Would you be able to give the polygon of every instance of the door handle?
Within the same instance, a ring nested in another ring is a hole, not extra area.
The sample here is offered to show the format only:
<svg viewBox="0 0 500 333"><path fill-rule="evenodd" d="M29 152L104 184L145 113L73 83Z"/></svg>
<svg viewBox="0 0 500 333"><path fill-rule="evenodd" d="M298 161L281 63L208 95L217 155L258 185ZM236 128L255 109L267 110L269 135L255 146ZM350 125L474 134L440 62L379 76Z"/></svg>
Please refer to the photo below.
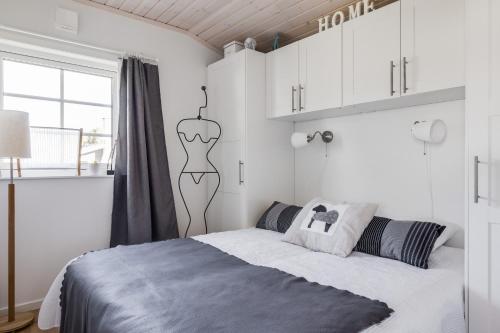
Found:
<svg viewBox="0 0 500 333"><path fill-rule="evenodd" d="M292 113L296 111L295 104L295 94L296 90L295 86L293 86L291 87L292 91L292 95L291 93L292 99Z"/></svg>
<svg viewBox="0 0 500 333"><path fill-rule="evenodd" d="M406 94L408 91L409 90L407 86L407 69L408 61L406 57L403 57L403 92Z"/></svg>
<svg viewBox="0 0 500 333"><path fill-rule="evenodd" d="M474 203L478 203L480 198L481 199L489 199L486 197L480 196L479 193L479 172L478 168L480 164L488 164L488 163L480 161L478 156L474 156L474 182L473 197L473 201Z"/></svg>
<svg viewBox="0 0 500 333"><path fill-rule="evenodd" d="M394 70L395 66L394 61L391 60L390 63L390 96L392 96L394 95L396 91L394 89Z"/></svg>
<svg viewBox="0 0 500 333"><path fill-rule="evenodd" d="M306 108L302 106L302 91L304 91L304 86L303 86L299 84L299 111L301 111L305 109Z"/></svg>
<svg viewBox="0 0 500 333"><path fill-rule="evenodd" d="M239 164L239 185L241 185L244 183L243 174L243 170L244 164L240 159Z"/></svg>

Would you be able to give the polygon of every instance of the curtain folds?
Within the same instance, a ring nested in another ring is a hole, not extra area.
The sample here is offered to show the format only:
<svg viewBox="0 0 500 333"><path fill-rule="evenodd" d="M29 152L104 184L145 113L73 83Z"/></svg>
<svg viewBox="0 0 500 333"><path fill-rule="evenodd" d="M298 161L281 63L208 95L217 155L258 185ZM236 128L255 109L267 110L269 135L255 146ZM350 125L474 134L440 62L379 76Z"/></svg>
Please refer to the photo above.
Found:
<svg viewBox="0 0 500 333"><path fill-rule="evenodd" d="M120 82L120 103L119 111L116 164L115 170L111 236L110 246L134 244L175 238L179 237L166 148L159 82L158 66L146 63L134 58L123 59Z"/></svg>

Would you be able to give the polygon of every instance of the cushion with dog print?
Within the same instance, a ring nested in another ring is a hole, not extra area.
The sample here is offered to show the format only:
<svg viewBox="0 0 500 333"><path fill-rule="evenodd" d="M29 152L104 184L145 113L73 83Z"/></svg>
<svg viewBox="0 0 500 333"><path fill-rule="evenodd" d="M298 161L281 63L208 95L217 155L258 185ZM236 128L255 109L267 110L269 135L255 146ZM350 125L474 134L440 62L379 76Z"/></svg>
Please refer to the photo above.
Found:
<svg viewBox="0 0 500 333"><path fill-rule="evenodd" d="M305 247L314 251L325 252L344 257L349 255L361 236L363 232L372 219L378 205L366 203L344 203L334 204L319 198L317 198L306 204L296 217L290 228L286 232L283 239L284 241Z"/></svg>

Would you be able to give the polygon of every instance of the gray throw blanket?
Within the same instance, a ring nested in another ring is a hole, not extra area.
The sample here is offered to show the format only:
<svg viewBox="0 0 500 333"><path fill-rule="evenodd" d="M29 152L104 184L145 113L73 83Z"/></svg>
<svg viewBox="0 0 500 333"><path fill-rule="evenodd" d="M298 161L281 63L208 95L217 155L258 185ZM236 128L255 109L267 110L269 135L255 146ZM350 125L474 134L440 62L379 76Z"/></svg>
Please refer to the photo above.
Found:
<svg viewBox="0 0 500 333"><path fill-rule="evenodd" d="M358 332L384 320L393 312L386 304L331 287L309 282L303 278L297 277L273 268L252 265L207 244L191 239L179 239L141 245L125 246L89 253L74 262L67 268L61 291L61 333L143 333L178 332L302 332Z"/></svg>

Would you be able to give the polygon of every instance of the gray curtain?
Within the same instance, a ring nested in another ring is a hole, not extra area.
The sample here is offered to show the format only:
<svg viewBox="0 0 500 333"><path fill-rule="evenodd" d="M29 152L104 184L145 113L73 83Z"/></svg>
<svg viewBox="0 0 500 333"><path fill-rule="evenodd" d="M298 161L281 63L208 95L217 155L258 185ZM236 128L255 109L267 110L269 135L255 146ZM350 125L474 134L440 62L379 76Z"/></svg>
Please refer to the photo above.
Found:
<svg viewBox="0 0 500 333"><path fill-rule="evenodd" d="M166 148L159 82L158 67L133 58L123 59L121 72L120 91L120 104L119 111L116 164L115 170L111 236L110 246L134 244L175 238L179 237Z"/></svg>

